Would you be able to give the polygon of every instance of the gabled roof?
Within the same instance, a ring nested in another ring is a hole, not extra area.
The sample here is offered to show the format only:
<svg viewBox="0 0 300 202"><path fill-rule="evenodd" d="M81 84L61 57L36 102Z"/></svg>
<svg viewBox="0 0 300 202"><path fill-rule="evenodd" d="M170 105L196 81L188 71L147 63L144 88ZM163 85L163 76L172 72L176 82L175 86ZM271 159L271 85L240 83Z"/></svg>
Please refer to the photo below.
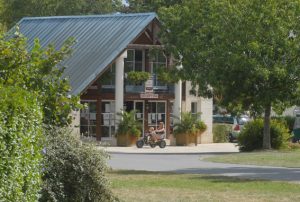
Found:
<svg viewBox="0 0 300 202"><path fill-rule="evenodd" d="M68 38L73 37L76 39L76 45L72 48L74 49L72 54L63 64L66 68L63 76L69 77L72 88L71 94L76 95L82 93L91 82L95 80L100 73L115 59L124 51L128 44L130 44L139 34L143 32L147 25L153 21L156 17L156 13L141 13L139 14L123 14L103 15L81 16L42 17L35 17L23 18L19 23L20 31L27 39L28 37L29 48L31 48L35 38L39 39L42 47L45 47L50 44L54 44L56 48L60 48Z"/></svg>

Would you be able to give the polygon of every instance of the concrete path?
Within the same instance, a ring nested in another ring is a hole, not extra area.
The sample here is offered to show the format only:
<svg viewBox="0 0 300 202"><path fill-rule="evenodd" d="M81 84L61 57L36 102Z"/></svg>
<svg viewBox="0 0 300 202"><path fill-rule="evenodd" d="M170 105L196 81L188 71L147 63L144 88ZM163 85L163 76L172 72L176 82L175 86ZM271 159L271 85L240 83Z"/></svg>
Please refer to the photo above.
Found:
<svg viewBox="0 0 300 202"><path fill-rule="evenodd" d="M176 147L163 150L159 148L152 149L147 147L142 150L134 148L106 148L111 157L108 163L113 169L138 170L167 172L188 173L203 174L227 176L231 176L252 179L287 181L296 183L300 183L300 168L286 168L262 166L254 166L233 164L215 163L205 161L204 158L210 155L222 155L222 153L237 152L236 148L234 144L230 144L231 146L227 144L222 145L211 144L213 145L202 145L192 148ZM219 152L214 153L212 149L217 149L214 147L220 147L216 150ZM130 153L126 153L127 150Z"/></svg>
<svg viewBox="0 0 300 202"><path fill-rule="evenodd" d="M103 149L109 153L113 153L136 154L193 154L214 153L232 153L239 152L239 150L236 144L230 143L220 143L216 144L200 144L196 146L168 146L162 149L157 146L154 148L152 148L148 146L144 146L143 148L131 147L98 147Z"/></svg>

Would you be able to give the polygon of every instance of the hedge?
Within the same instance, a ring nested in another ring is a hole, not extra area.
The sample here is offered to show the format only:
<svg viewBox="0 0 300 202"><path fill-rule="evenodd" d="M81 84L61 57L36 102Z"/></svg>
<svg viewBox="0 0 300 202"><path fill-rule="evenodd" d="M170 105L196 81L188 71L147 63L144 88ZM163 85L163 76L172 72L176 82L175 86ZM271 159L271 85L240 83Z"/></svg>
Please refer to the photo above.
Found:
<svg viewBox="0 0 300 202"><path fill-rule="evenodd" d="M37 200L41 182L40 165L41 161L42 139L42 130L41 126L42 122L42 113L33 95L21 89L13 87L0 87L0 168L0 199L4 201L35 201Z"/></svg>
<svg viewBox="0 0 300 202"><path fill-rule="evenodd" d="M43 167L43 183L40 202L57 201L62 202L77 201L106 202L119 200L115 197L114 197L110 189L108 180L105 175L108 168L106 162L108 155L101 150L97 149L94 145L85 144L80 141L79 138L73 135L70 130L62 128L49 128L46 130L46 143Z"/></svg>
<svg viewBox="0 0 300 202"><path fill-rule="evenodd" d="M250 122L245 125L242 131L238 137L238 142L241 151L250 151L262 149L263 145L263 139L264 123L262 119L257 119L255 120ZM276 120L271 120L270 128L271 140L271 147L274 149L279 149L285 147L287 147L287 145L290 139L290 135L286 123Z"/></svg>

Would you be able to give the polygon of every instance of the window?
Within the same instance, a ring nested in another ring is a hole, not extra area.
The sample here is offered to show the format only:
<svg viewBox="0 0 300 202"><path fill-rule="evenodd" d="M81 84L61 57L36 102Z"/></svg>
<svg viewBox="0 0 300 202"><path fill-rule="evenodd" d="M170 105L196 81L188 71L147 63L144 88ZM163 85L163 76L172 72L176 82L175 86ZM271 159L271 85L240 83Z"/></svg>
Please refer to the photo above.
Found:
<svg viewBox="0 0 300 202"><path fill-rule="evenodd" d="M201 119L201 114L198 113L197 104L197 102L191 102L191 114L196 117L198 118L196 119Z"/></svg>
<svg viewBox="0 0 300 202"><path fill-rule="evenodd" d="M191 112L193 115L197 115L197 102L191 102Z"/></svg>
<svg viewBox="0 0 300 202"><path fill-rule="evenodd" d="M136 50L130 49L128 50L127 51L127 58L125 60L125 68L124 72L126 73L132 71L144 71L144 50Z"/></svg>
<svg viewBox="0 0 300 202"><path fill-rule="evenodd" d="M102 88L111 88L115 86L115 64L116 63L112 64L100 78L100 81L102 85Z"/></svg>
<svg viewBox="0 0 300 202"><path fill-rule="evenodd" d="M160 51L155 53L153 59L152 58L151 72L154 76L154 86L165 86L165 84L164 84L158 80L156 75L157 75L158 68L166 67L166 59L162 51Z"/></svg>
<svg viewBox="0 0 300 202"><path fill-rule="evenodd" d="M105 137L109 138L113 136L115 133L115 102L113 101L103 101L101 106L102 108L101 128L101 136L105 138Z"/></svg>
<svg viewBox="0 0 300 202"><path fill-rule="evenodd" d="M86 107L82 109L81 108L80 119L80 133L83 135L87 136L91 136L95 137L96 135L96 101L82 101L81 103L85 105Z"/></svg>

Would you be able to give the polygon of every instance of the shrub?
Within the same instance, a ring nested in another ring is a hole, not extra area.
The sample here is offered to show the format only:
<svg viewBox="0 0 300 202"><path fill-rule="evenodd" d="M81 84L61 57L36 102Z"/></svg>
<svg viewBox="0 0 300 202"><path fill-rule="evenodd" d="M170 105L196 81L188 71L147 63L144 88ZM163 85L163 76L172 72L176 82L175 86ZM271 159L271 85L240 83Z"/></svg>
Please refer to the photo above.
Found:
<svg viewBox="0 0 300 202"><path fill-rule="evenodd" d="M61 202L68 201L91 201L95 202L100 201L113 201L117 200L113 196L109 188L109 182L105 175L107 168L106 164L107 154L100 150L98 150L92 145L88 144L84 144L67 129L47 129L48 133L46 138L47 142L46 151L44 157L44 162L43 167L44 171L43 176L43 189L42 189L40 201L57 201Z"/></svg>
<svg viewBox="0 0 300 202"><path fill-rule="evenodd" d="M295 117L291 116L282 116L280 117L272 117L272 119L278 120L286 123L287 126L289 130L289 132L290 134L293 130L295 119Z"/></svg>
<svg viewBox="0 0 300 202"><path fill-rule="evenodd" d="M116 136L120 135L124 135L128 134L133 136L140 137L142 128L140 124L135 118L136 111L134 110L133 110L129 112L124 111L124 112L119 114L122 118L120 122L119 123L118 128L116 134Z"/></svg>
<svg viewBox="0 0 300 202"><path fill-rule="evenodd" d="M12 87L4 88L0 88L0 168L0 201L36 201L40 190L40 170L42 143L42 130L41 126L42 120L42 113L33 95L21 89Z"/></svg>
<svg viewBox="0 0 300 202"><path fill-rule="evenodd" d="M193 135L197 133L200 133L205 131L207 127L205 123L202 121L198 120L197 116L194 116L192 113L188 112L184 112L182 113L181 114L181 118L179 123L175 123L174 126L174 135L183 134L189 134Z"/></svg>
<svg viewBox="0 0 300 202"><path fill-rule="evenodd" d="M232 126L228 124L213 124L213 142L216 143L221 143L228 142L228 136L231 130L232 130Z"/></svg>
<svg viewBox="0 0 300 202"><path fill-rule="evenodd" d="M262 119L258 119L253 121L246 124L238 137L238 141L240 148L241 151L250 151L260 149L262 149L263 137L264 124ZM275 120L271 120L271 127L270 131L271 135L271 145L273 149L279 149L286 146L290 138L289 134L288 129L284 123L280 121Z"/></svg>

